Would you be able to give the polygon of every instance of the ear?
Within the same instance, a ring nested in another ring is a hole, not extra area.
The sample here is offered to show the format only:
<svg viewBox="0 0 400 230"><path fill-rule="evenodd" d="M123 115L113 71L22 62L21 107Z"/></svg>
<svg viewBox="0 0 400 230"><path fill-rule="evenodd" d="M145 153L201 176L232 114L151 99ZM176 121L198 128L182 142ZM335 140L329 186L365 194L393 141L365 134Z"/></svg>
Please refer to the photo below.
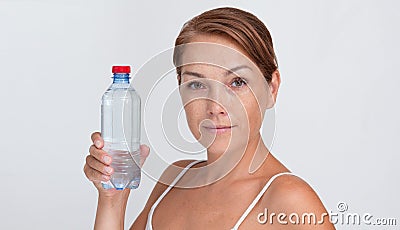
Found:
<svg viewBox="0 0 400 230"><path fill-rule="evenodd" d="M269 98L268 102L267 109L271 108L275 105L277 97L279 87L281 82L279 70L277 69L272 73L272 77L270 83L268 84L269 88Z"/></svg>

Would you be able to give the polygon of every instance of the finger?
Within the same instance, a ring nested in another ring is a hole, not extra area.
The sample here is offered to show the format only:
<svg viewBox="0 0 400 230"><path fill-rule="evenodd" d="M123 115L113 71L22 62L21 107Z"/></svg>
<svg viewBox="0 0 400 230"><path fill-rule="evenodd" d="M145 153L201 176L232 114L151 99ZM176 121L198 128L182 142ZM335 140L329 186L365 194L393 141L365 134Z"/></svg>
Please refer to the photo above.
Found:
<svg viewBox="0 0 400 230"><path fill-rule="evenodd" d="M93 169L96 170L101 173L105 175L111 176L109 175L111 175L113 171L112 167L108 166L97 160L97 159L90 155L89 154L86 158L86 164Z"/></svg>
<svg viewBox="0 0 400 230"><path fill-rule="evenodd" d="M110 165L112 161L112 157L105 152L104 150L96 148L94 145L91 145L89 149L89 151L90 155L97 159L98 161L102 162L107 165Z"/></svg>
<svg viewBox="0 0 400 230"><path fill-rule="evenodd" d="M95 182L102 182L100 181L106 182L110 180L110 176L106 175L103 174L98 171L93 169L89 166L86 163L84 166L84 172L86 176L90 181Z"/></svg>
<svg viewBox="0 0 400 230"><path fill-rule="evenodd" d="M140 166L142 167L145 161L149 155L150 149L147 145L140 145Z"/></svg>
<svg viewBox="0 0 400 230"><path fill-rule="evenodd" d="M101 136L101 133L99 132L94 132L93 134L92 132L91 139L92 141L95 146L100 149L103 148L104 144L104 142Z"/></svg>

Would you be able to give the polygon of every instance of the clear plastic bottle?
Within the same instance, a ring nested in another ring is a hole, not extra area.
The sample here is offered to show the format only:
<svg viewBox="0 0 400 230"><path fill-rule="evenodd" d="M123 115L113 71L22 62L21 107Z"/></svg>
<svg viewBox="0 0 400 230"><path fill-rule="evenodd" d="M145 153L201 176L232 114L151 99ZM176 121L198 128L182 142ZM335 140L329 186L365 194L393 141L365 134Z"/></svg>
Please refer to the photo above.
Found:
<svg viewBox="0 0 400 230"><path fill-rule="evenodd" d="M133 87L129 84L130 74L130 66L112 66L113 80L112 84L103 95L101 109L101 134L104 141L104 146L103 150L107 152L112 158L111 166L114 170L110 180L106 183L102 181L102 186L106 189L115 188L120 191L126 188L136 189L139 185L141 176L141 172L139 164L140 160L140 129L141 101L139 96Z"/></svg>

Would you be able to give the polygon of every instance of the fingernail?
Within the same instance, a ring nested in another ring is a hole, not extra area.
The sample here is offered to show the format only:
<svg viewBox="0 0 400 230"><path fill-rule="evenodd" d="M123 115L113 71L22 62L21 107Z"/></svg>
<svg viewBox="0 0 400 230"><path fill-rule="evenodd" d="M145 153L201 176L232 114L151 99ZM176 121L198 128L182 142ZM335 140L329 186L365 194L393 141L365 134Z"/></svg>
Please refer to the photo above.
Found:
<svg viewBox="0 0 400 230"><path fill-rule="evenodd" d="M111 173L112 172L112 168L110 167L105 167L105 171L108 173Z"/></svg>
<svg viewBox="0 0 400 230"><path fill-rule="evenodd" d="M110 179L110 177L106 175L102 175L102 177L104 180L105 181L111 180Z"/></svg>
<svg viewBox="0 0 400 230"><path fill-rule="evenodd" d="M103 159L105 163L110 163L111 162L111 158L108 156L104 156Z"/></svg>
<svg viewBox="0 0 400 230"><path fill-rule="evenodd" d="M95 145L98 149L99 148L101 144L102 143L98 140L95 141Z"/></svg>

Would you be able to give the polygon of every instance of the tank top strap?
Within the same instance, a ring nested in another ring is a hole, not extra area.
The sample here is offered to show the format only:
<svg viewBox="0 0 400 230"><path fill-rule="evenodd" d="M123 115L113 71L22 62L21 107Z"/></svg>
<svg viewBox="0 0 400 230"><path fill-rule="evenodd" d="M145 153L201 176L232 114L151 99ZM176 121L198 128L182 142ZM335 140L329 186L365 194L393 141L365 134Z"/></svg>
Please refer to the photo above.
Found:
<svg viewBox="0 0 400 230"><path fill-rule="evenodd" d="M152 229L152 219L153 213L155 209L157 206L166 195L175 185L183 176L192 166L205 160L196 160L187 165L177 176L174 180L169 186L160 196L152 206L148 214L146 229Z"/></svg>
<svg viewBox="0 0 400 230"><path fill-rule="evenodd" d="M276 174L270 178L262 189L258 194L253 201L239 219L235 225L232 229L233 230L237 230L238 228L250 212L255 206L258 202L265 192L276 178L283 175L294 175L293 173L289 172L282 172L277 174Z"/></svg>

